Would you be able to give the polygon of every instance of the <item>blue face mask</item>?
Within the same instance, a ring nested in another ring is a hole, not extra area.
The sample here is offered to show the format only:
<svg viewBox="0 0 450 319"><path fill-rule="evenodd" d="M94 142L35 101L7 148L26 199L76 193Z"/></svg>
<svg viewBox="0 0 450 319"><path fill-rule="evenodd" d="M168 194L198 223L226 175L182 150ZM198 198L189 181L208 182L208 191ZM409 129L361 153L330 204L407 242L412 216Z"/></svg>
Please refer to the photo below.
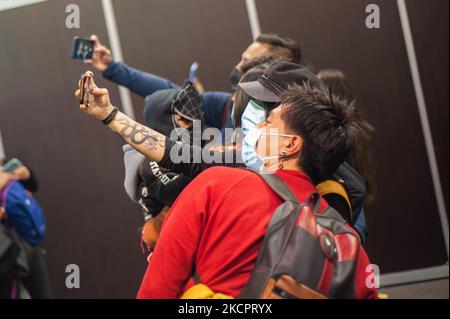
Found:
<svg viewBox="0 0 450 319"><path fill-rule="evenodd" d="M253 128L258 124L266 120L266 113L263 107L259 106L255 101L250 100L241 118L241 129L244 135L246 136L251 129Z"/></svg>
<svg viewBox="0 0 450 319"><path fill-rule="evenodd" d="M256 148L258 141L262 135L269 135L285 137L291 137L294 135L272 133L268 133L261 130L253 126L245 136L242 142L242 158L247 168L251 169L258 172L265 172L264 165L265 161L279 159L281 155L276 155L264 157L260 157L257 153Z"/></svg>

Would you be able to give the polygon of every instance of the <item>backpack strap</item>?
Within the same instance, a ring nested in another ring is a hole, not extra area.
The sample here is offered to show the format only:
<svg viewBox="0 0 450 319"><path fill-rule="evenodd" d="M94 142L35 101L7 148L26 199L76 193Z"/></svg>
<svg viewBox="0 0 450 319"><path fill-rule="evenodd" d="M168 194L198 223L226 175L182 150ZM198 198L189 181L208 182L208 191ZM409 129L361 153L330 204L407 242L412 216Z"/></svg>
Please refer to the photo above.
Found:
<svg viewBox="0 0 450 319"><path fill-rule="evenodd" d="M318 192L314 192L312 193L311 193L307 201L306 205L312 208L313 211L316 215L319 211L320 205L321 204L320 199L320 195Z"/></svg>
<svg viewBox="0 0 450 319"><path fill-rule="evenodd" d="M342 197L346 202L349 208L350 212L352 212L352 208L350 200L346 191L344 187L338 182L334 180L327 180L317 185L316 184L316 188L322 196L324 196L330 194L336 194Z"/></svg>
<svg viewBox="0 0 450 319"><path fill-rule="evenodd" d="M2 208L6 209L6 199L7 193L9 190L13 182L14 181L10 181L4 186L2 190L0 190L0 207L4 207Z"/></svg>
<svg viewBox="0 0 450 319"><path fill-rule="evenodd" d="M296 204L300 204L297 198L283 180L274 174L267 174L261 173L263 174L259 174L273 191L282 199L286 202L290 201ZM314 191L309 197L306 203L306 205L312 208L315 213L317 213L319 209L320 205L320 194Z"/></svg>
<svg viewBox="0 0 450 319"><path fill-rule="evenodd" d="M281 178L274 174L266 174L262 173L264 174L258 174L276 194L284 201L290 201L296 203L298 203L298 199L296 197L293 193Z"/></svg>

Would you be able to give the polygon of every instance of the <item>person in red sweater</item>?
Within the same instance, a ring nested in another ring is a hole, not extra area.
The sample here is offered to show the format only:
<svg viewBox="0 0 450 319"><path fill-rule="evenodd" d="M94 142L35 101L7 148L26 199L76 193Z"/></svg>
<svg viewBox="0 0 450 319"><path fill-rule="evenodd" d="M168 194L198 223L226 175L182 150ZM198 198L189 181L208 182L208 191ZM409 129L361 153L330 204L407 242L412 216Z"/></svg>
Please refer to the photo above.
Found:
<svg viewBox="0 0 450 319"><path fill-rule="evenodd" d="M214 167L205 171L189 184L177 199L166 217L163 228L138 292L138 298L180 298L192 284L194 269L201 283L215 293L234 298L238 297L249 278L254 267L270 219L281 201L258 175L249 170L221 167ZM301 202L305 202L311 193L316 191L314 185L316 181L329 177L346 158L360 129L360 118L355 112L354 105L330 95L325 89L294 86L281 96L281 104L271 112L266 121L260 124L247 134L243 143L243 159L257 165L258 171L276 174L285 182ZM362 246L356 265L355 292L356 298L377 298L376 289L366 287L366 267L371 264ZM328 204L321 198L319 212L327 208Z"/></svg>

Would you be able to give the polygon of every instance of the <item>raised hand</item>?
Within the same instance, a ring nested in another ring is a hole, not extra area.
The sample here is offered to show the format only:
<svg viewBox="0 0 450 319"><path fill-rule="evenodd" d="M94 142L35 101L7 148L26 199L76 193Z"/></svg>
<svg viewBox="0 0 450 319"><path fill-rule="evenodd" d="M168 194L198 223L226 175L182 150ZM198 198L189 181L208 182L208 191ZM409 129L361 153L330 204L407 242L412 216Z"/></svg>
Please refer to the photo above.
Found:
<svg viewBox="0 0 450 319"><path fill-rule="evenodd" d="M95 83L93 78L94 76L91 71L87 71L83 74L86 76L86 88L88 92L87 104L80 104L80 109L84 111L87 114L100 120L103 120L108 117L108 116L114 108L111 104L110 101L108 90L104 88L98 88ZM80 100L81 93L80 86L80 81L79 84L79 89L75 92L75 96Z"/></svg>
<svg viewBox="0 0 450 319"><path fill-rule="evenodd" d="M31 174L29 170L26 166L22 165L14 170L11 174L12 179L17 180L22 180L22 181L26 180L30 178Z"/></svg>
<svg viewBox="0 0 450 319"><path fill-rule="evenodd" d="M90 39L94 41L94 50L92 59L85 60L84 62L87 63L92 64L93 67L97 70L101 72L105 72L109 65L109 64L112 60L113 59L111 51L105 46L101 44L97 35L91 35Z"/></svg>

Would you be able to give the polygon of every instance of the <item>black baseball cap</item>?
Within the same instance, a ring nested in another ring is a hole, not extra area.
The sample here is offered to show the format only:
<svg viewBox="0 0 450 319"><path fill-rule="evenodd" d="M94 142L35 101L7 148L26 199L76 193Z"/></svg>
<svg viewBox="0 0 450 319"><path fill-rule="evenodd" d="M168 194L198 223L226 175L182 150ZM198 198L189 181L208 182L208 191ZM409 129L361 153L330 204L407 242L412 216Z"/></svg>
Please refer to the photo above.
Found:
<svg viewBox="0 0 450 319"><path fill-rule="evenodd" d="M312 87L323 87L322 81L308 69L305 67L294 63L278 61L272 64L264 73L261 78L256 81L243 83L239 83L239 85L248 95L257 100L265 102L280 102L280 96L292 85L303 85L308 84Z"/></svg>

